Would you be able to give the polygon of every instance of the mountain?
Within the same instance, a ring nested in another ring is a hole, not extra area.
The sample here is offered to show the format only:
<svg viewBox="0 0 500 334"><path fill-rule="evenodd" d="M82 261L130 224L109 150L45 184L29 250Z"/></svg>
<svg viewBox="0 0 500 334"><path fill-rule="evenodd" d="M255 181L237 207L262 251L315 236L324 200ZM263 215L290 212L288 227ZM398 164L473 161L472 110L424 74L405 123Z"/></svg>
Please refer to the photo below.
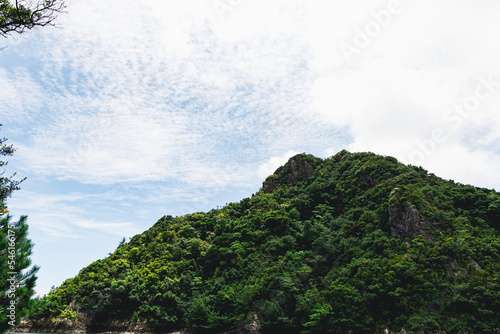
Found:
<svg viewBox="0 0 500 334"><path fill-rule="evenodd" d="M148 230L123 243L109 257L94 262L40 300L35 301L30 318L23 321L23 330L149 331L167 332L182 328L185 333L386 333L393 331L464 333L500 333L500 195L497 191L461 184L440 178L419 167L402 165L395 158L368 153L341 152L325 160L306 154L296 155L265 180L261 189L251 197L205 213L199 212L178 217L164 216Z"/></svg>

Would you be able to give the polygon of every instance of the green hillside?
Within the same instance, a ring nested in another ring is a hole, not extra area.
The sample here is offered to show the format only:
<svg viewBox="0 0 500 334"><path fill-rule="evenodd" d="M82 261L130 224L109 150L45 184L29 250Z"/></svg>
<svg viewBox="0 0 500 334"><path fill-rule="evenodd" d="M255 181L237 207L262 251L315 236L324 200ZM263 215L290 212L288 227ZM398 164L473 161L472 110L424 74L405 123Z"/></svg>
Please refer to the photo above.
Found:
<svg viewBox="0 0 500 334"><path fill-rule="evenodd" d="M79 274L34 303L30 319L63 319L84 324L90 330L130 328L135 322L155 331L166 332L184 328L210 333L252 328L271 333L324 333L400 331L431 332L439 329L449 333L500 333L500 194L493 190L464 185L442 179L419 167L405 166L392 157L343 151L325 160L304 154L297 155L265 180L260 191L251 197L205 213L200 212L178 217L163 216L153 227L119 246L113 254L82 269Z"/></svg>

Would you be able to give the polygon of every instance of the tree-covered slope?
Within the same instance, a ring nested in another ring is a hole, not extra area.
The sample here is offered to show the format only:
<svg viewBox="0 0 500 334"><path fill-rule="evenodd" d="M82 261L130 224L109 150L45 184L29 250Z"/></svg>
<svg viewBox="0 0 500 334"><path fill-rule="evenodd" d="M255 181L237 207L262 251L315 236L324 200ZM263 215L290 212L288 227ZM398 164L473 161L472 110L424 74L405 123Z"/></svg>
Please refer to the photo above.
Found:
<svg viewBox="0 0 500 334"><path fill-rule="evenodd" d="M306 154L297 155L267 179L258 193L237 203L231 203L220 209L178 217L164 216L153 227L122 245L109 257L94 262L38 302L31 318L77 318L90 329L119 320L126 325L145 322L151 328L158 331L185 328L219 332L252 326L266 332L306 333L373 332L385 330L432 331L440 329L450 333L491 333L500 330L500 194L494 191L444 180L419 167L405 166L392 157L343 151L325 161Z"/></svg>

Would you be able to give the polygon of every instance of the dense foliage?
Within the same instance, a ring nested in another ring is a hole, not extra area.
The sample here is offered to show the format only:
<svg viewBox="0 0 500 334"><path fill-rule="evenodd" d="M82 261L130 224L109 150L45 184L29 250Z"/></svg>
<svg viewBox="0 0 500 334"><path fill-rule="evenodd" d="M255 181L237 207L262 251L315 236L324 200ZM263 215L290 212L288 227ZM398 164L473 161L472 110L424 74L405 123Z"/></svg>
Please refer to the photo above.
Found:
<svg viewBox="0 0 500 334"><path fill-rule="evenodd" d="M372 332L383 329L421 331L442 329L450 333L468 332L487 333L500 329L500 194L491 190L464 185L441 179L419 167L405 166L393 158L367 153L354 154L344 151L326 160L303 154L296 156L266 180L262 189L252 197L206 213L195 213L178 217L164 216L150 229L118 247L109 257L94 262L38 302L34 317L63 317L76 311L92 314L95 322L111 319L145 320L158 331L187 326L217 331L240 328L257 318L264 330L311 333L344 332ZM395 221L391 215L391 208L409 208L420 213L422 234L414 238L393 235Z"/></svg>

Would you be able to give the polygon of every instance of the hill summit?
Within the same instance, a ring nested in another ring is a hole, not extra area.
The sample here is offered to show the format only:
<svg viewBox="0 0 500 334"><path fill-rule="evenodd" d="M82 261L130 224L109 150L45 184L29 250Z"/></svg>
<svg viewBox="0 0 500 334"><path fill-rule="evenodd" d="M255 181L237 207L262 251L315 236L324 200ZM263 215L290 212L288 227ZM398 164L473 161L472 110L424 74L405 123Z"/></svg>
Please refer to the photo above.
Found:
<svg viewBox="0 0 500 334"><path fill-rule="evenodd" d="M88 266L37 302L29 318L21 326L26 330L138 331L165 332L181 329L186 333L384 333L400 331L427 333L491 333L500 331L500 194L493 190L464 185L440 178L419 167L402 165L395 158L368 153L353 153L343 151L325 160L306 154L296 155L263 182L263 186L254 196L205 213L200 212L177 217L164 216L148 230L119 246L113 254Z"/></svg>

